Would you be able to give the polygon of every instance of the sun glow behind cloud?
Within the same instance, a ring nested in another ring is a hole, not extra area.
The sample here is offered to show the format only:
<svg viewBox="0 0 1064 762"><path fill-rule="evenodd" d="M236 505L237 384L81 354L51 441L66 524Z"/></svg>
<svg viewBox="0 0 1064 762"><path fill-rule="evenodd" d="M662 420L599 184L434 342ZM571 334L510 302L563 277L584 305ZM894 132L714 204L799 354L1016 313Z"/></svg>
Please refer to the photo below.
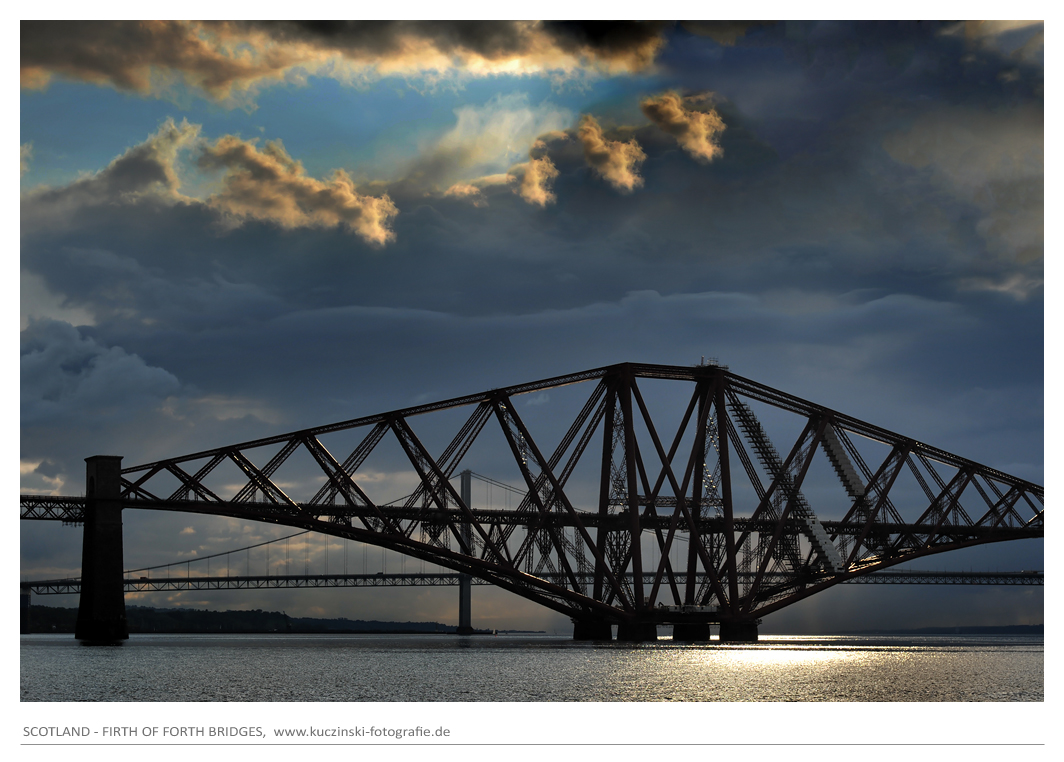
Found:
<svg viewBox="0 0 1064 762"><path fill-rule="evenodd" d="M248 107L259 89L284 82L304 82L309 75L333 77L353 86L388 76L403 76L430 88L444 82L501 75L550 77L557 80L616 75L649 69L664 44L663 24L619 25L616 32L589 37L579 26L538 22L481 23L473 22L219 22L127 21L117 22L23 23L21 81L24 88L43 89L57 76L110 86L143 94L164 95L180 82L215 100Z"/></svg>

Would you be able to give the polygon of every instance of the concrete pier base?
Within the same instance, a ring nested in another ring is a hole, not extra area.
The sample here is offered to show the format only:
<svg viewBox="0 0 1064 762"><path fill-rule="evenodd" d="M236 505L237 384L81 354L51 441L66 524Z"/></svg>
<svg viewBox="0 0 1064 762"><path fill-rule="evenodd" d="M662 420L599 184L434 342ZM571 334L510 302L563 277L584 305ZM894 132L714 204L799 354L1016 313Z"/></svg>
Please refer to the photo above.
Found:
<svg viewBox="0 0 1064 762"><path fill-rule="evenodd" d="M710 640L710 627L709 623L684 623L674 625L673 638L674 642L705 642Z"/></svg>
<svg viewBox="0 0 1064 762"><path fill-rule="evenodd" d="M459 621L457 629L457 634L462 635L470 635L475 632L471 624L471 576L467 574L459 574Z"/></svg>
<svg viewBox="0 0 1064 762"><path fill-rule="evenodd" d="M86 459L86 511L83 535L82 580L78 614L75 630L75 638L90 643L112 643L128 639L128 627L124 602L121 484L121 456L95 456Z"/></svg>
<svg viewBox="0 0 1064 762"><path fill-rule="evenodd" d="M612 627L609 621L601 620L573 620L574 627L573 638L574 641L612 641Z"/></svg>
<svg viewBox="0 0 1064 762"><path fill-rule="evenodd" d="M456 634L463 635L471 635L475 632L471 624L471 574L459 574L459 621ZM460 474L461 499L467 507L471 505L472 499L471 495L472 491L471 484L472 472L467 469ZM470 524L463 522L460 527L461 538L465 548L472 548L471 536L472 532Z"/></svg>
<svg viewBox="0 0 1064 762"><path fill-rule="evenodd" d="M657 628L654 623L640 622L635 623L622 623L618 625L618 631L617 640L629 642L648 642L657 640Z"/></svg>
<svg viewBox="0 0 1064 762"><path fill-rule="evenodd" d="M758 642L758 621L754 620L752 621L724 621L720 623L720 642Z"/></svg>

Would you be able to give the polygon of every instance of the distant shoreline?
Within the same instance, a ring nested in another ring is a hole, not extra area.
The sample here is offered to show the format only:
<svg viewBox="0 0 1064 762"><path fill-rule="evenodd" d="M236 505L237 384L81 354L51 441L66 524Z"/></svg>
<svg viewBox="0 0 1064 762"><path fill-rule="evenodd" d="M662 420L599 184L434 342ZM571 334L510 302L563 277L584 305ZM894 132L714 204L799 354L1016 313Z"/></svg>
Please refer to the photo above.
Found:
<svg viewBox="0 0 1064 762"><path fill-rule="evenodd" d="M209 634L213 633L246 634L457 634L457 627L436 622L398 622L373 620L327 619L291 617L282 612L231 610L223 612L188 608L157 609L149 607L131 606L126 608L129 634ZM20 609L20 634L74 634L78 609L34 605ZM513 634L545 634L541 631L474 629L472 635Z"/></svg>
<svg viewBox="0 0 1064 762"><path fill-rule="evenodd" d="M191 634L195 633L264 634L395 634L440 635L457 634L457 627L436 622L398 622L373 620L325 619L302 617L290 617L283 612L249 611L214 611L184 608L162 609L130 605L126 611L130 634ZM946 635L1044 635L1044 624L1032 625L970 626L929 627L910 629L879 629L834 631L818 634L823 636ZM73 634L78 609L34 605L20 610L20 634ZM473 635L512 634L544 635L546 631L509 629L503 630L475 629Z"/></svg>
<svg viewBox="0 0 1064 762"><path fill-rule="evenodd" d="M882 629L837 631L828 634L838 635L957 635L1044 635L1044 623L1036 625L971 626L935 627L930 627L910 629Z"/></svg>

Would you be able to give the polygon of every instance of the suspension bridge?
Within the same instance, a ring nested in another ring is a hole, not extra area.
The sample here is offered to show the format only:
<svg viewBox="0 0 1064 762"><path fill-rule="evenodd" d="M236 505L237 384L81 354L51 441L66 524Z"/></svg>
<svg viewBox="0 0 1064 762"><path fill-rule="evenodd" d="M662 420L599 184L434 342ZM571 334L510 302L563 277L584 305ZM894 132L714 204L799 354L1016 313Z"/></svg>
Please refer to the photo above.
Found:
<svg viewBox="0 0 1064 762"><path fill-rule="evenodd" d="M339 553L333 548L334 565L341 564L343 572L329 571L330 536L323 536L312 557L310 541L299 541L312 533L305 531L225 551L143 568L124 570L123 586L126 593L166 592L200 590L280 589L286 588L460 586L466 584L490 586L490 582L437 568L407 573L365 572L367 545L358 544L353 554L349 554L349 542L343 539ZM982 585L1045 585L1042 571L998 572L905 570L876 572L847 578L843 583L856 584ZM20 581L21 592L36 595L67 595L81 593L81 578ZM517 489L471 473L471 479L493 483L513 491ZM556 582L565 582L558 573L545 573L546 577ZM356 567L361 558L362 573L348 572L348 567ZM293 562L297 568L302 564L304 573L292 573ZM643 584L652 584L653 576L646 573ZM291 539L299 544L294 553L290 547ZM253 553L255 569L264 573L251 574ZM387 569L387 563L383 561L377 566ZM311 571L312 566L321 566L320 571ZM271 562L271 546L276 548ZM213 560L215 573L210 569Z"/></svg>
<svg viewBox="0 0 1064 762"><path fill-rule="evenodd" d="M108 641L125 638L125 591L331 586L458 585L461 625L468 628L470 584L493 584L572 617L576 639L618 639L652 640L658 625L671 624L678 640L708 640L710 623L719 625L721 640L754 640L760 617L840 583L1041 584L1041 574L1024 572L981 577L928 572L886 572L890 566L978 544L1044 537L1043 487L736 375L717 363L686 367L625 363L123 468L119 456L88 457L85 497L21 496L21 518L83 525L82 578L30 583L38 593L80 592L78 639ZM267 574L209 574L184 575L122 569L122 510L180 511L282 525L389 551L436 568L416 573ZM472 462L489 462L501 478L477 477L514 493L508 506L474 505ZM379 474L404 471L415 491L399 500L378 494ZM532 420L549 408L555 431ZM311 484L303 496L280 487L289 484ZM540 441L555 445L548 458Z"/></svg>

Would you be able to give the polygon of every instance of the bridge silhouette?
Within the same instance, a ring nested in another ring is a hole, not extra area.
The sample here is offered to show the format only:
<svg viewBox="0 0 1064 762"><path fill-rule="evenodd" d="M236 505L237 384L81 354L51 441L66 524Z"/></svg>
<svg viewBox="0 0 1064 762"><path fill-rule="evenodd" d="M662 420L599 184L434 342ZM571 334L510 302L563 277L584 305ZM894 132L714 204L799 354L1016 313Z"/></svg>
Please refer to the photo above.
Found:
<svg viewBox="0 0 1064 762"><path fill-rule="evenodd" d="M406 573L390 574L379 572L370 574L237 575L182 577L126 577L123 581L124 591L133 593L194 590L229 590L340 587L359 587L462 586L465 575L454 573ZM1001 572L906 571L878 572L848 578L841 583L863 584L978 585L1007 585L1044 586L1044 575L1041 571ZM41 595L77 594L81 592L81 578L20 581L20 591ZM471 578L470 585L491 585L489 581ZM653 574L644 576L644 584L652 584ZM559 574L543 576L564 582Z"/></svg>
<svg viewBox="0 0 1064 762"><path fill-rule="evenodd" d="M624 363L123 468L117 456L88 457L85 497L21 496L21 518L85 524L77 638L93 642L126 638L122 541L123 509L181 511L290 526L385 548L454 571L460 588L460 624L467 628L471 578L500 587L572 617L575 639L603 639L644 640L655 638L657 625L672 624L675 640L707 640L711 623L719 626L721 640L756 640L759 618L819 592L922 557L981 544L1044 537L1043 487L734 374L718 363L686 367ZM526 487L516 508L473 507L469 464L486 461ZM384 500L379 475L402 470L416 487L406 499ZM548 408L556 421L564 413L569 427L549 433L535 421ZM447 430L434 457L425 443ZM539 442L554 444L548 458ZM309 484L302 495L289 485Z"/></svg>

